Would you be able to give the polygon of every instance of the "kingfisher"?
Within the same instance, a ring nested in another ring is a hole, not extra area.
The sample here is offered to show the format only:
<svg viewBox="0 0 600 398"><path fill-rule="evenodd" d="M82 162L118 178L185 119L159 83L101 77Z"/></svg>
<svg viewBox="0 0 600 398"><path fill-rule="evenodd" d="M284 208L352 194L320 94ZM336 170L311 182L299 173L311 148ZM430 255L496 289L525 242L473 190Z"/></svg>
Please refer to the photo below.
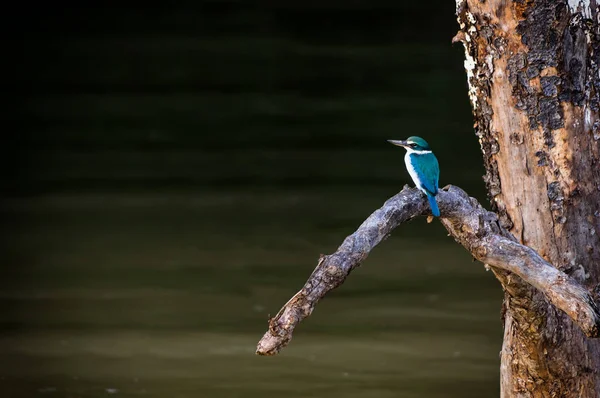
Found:
<svg viewBox="0 0 600 398"><path fill-rule="evenodd" d="M427 196L431 209L433 215L439 218L440 214L436 199L438 191L439 171L439 164L429 145L423 138L416 136L412 136L404 140L387 140L394 145L404 147L407 151L404 158L406 167L411 177L417 188L423 192Z"/></svg>

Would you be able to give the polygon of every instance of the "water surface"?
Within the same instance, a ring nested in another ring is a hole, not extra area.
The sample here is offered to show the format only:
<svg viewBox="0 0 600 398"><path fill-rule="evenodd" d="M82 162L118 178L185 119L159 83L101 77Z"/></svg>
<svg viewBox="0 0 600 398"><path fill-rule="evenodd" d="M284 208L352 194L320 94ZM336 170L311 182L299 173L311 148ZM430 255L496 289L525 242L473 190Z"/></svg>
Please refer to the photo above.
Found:
<svg viewBox="0 0 600 398"><path fill-rule="evenodd" d="M62 396L237 397L265 396L322 397L490 397L498 395L499 352L501 342L500 289L493 277L449 237L438 223L427 224L423 218L399 227L341 286L319 303L313 315L300 324L290 345L274 358L254 355L255 345L265 331L269 314L273 314L300 288L313 269L320 253L329 253L394 191L379 189L359 196L334 190L305 190L278 192L176 192L149 194L66 194L5 201L3 216L14 230L6 242L10 271L2 278L0 354L0 392L9 397Z"/></svg>

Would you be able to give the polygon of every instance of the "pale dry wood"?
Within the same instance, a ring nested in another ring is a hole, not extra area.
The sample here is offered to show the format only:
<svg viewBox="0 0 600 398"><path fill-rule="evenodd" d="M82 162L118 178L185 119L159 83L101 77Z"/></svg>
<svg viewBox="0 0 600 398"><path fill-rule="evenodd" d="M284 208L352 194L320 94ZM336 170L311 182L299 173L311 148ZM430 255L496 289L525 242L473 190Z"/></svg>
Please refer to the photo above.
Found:
<svg viewBox="0 0 600 398"><path fill-rule="evenodd" d="M455 39L464 45L468 91L474 118L474 129L481 145L486 184L492 208L505 228L522 244L532 248L547 261L595 293L597 300L600 294L600 78L598 56L600 45L600 0L538 0L534 1L476 0L456 0L456 14L460 30ZM499 278L505 292L503 306L504 338L501 354L500 397L505 398L535 398L560 397L599 398L600 394L600 339L590 340L574 322L561 311L557 311L547 297L536 289L512 278Z"/></svg>
<svg viewBox="0 0 600 398"><path fill-rule="evenodd" d="M457 187L449 186L439 191L438 203L443 216L440 220L450 234L478 260L496 268L495 273L510 272L545 294L551 303L571 317L589 337L597 337L600 333L600 313L588 291L572 278L548 263L531 248L519 244L513 236L500 226L496 215L486 210L473 198ZM417 189L405 187L402 191L385 202L383 206L370 215L355 232L346 238L335 253L321 256L317 266L301 290L293 296L269 322L269 328L258 344L256 353L260 355L275 355L290 342L294 330L298 323L310 315L318 302L331 290L342 284L351 271L367 258L370 251L390 234L398 225L415 217L430 214L426 199Z"/></svg>

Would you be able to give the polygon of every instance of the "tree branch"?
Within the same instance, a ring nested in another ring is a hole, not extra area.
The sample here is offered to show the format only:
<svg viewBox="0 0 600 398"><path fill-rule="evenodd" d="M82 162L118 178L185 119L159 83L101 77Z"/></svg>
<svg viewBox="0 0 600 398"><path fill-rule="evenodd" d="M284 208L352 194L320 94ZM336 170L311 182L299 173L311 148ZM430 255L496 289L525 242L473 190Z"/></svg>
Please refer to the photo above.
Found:
<svg viewBox="0 0 600 398"><path fill-rule="evenodd" d="M449 186L439 191L437 198L442 215L441 222L456 241L463 245L477 260L494 267L497 275L506 271L518 275L523 281L544 293L552 304L563 311L590 337L600 337L600 311L588 291L576 281L547 262L531 248L518 243L513 236L499 225L497 215L487 211L475 200L458 187ZM321 255L317 266L301 290L294 295L269 322L269 328L258 344L256 353L260 355L275 355L288 344L298 323L311 314L316 304L331 290L342 284L351 271L367 258L370 251L390 234L392 230L402 223L418 216L431 214L425 196L417 189L405 187L402 191L385 202L383 206L368 217L355 232L347 237L334 254ZM498 278L502 282L507 278Z"/></svg>

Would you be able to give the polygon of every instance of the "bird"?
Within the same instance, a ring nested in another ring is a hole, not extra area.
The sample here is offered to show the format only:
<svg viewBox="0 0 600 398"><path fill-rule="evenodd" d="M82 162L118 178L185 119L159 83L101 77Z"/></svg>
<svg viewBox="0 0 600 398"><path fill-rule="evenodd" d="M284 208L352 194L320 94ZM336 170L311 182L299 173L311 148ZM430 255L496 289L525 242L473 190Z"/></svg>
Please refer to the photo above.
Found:
<svg viewBox="0 0 600 398"><path fill-rule="evenodd" d="M427 142L423 138L416 136L412 136L404 140L387 140L394 145L403 147L407 151L404 158L406 167L411 177L417 188L427 196L433 216L440 217L440 213L436 199L438 193L439 173L439 164L437 159Z"/></svg>

